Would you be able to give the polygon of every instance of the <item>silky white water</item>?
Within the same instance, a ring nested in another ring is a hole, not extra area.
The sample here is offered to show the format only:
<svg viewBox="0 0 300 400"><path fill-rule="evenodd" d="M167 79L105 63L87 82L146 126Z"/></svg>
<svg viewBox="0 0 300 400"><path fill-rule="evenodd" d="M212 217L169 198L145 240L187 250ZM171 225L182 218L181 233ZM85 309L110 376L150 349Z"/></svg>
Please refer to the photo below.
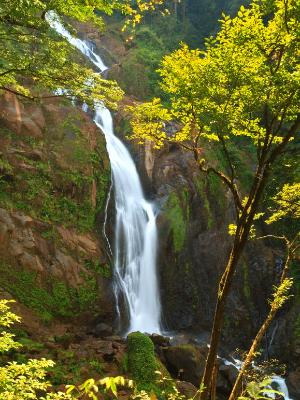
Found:
<svg viewBox="0 0 300 400"><path fill-rule="evenodd" d="M114 286L117 302L118 312L120 298L124 299L126 308L128 312L129 325L126 332L139 331L151 333L160 333L160 319L161 309L156 269L157 237L156 217L154 211L153 204L147 201L144 196L141 184L133 159L124 144L114 135L112 115L108 109L102 104L96 104L95 109L94 123L103 131L106 139L107 149L111 165L114 189L116 216L114 253L114 265L115 279ZM99 69L100 73L108 69L99 56L91 48L88 43L72 36L63 26L55 14L50 12L47 16L48 24L79 50Z"/></svg>
<svg viewBox="0 0 300 400"><path fill-rule="evenodd" d="M271 377L271 384L276 387L274 389L281 393L284 399L285 400L294 400L290 398L288 389L284 378L283 378L279 376L275 375ZM240 360L232 358L232 362L225 359L221 359L224 361L225 365L231 365L237 369L239 371L243 364L244 363ZM268 397L271 399L276 399L276 395L273 393L269 393L265 395ZM253 363L252 362L253 367L257 369L259 368Z"/></svg>

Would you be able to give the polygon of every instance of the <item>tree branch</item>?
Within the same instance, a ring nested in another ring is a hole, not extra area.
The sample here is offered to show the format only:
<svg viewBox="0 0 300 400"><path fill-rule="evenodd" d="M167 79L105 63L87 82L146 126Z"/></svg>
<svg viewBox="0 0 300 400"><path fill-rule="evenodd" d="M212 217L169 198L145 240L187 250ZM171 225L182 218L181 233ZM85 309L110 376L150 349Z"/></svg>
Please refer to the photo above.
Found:
<svg viewBox="0 0 300 400"><path fill-rule="evenodd" d="M34 100L43 99L63 97L64 98L68 98L73 97L66 94L58 95L40 96L29 96L22 93L6 87L2 86L0 86L0 89L22 97L33 101Z"/></svg>
<svg viewBox="0 0 300 400"><path fill-rule="evenodd" d="M207 168L202 165L198 162L198 163L200 170L208 174L211 172L219 177L225 184L230 190L233 196L236 208L239 210L243 210L242 202L241 201L240 196L236 187L235 183L224 174L213 167L209 167Z"/></svg>

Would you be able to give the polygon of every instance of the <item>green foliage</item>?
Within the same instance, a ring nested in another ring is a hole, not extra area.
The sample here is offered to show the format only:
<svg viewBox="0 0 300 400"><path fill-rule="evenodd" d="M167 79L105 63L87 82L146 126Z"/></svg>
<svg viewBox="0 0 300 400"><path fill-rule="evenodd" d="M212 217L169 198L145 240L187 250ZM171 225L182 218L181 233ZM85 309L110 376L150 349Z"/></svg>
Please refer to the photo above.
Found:
<svg viewBox="0 0 300 400"><path fill-rule="evenodd" d="M41 351L44 347L45 346L41 343L35 341L27 337L23 337L19 339L18 338L18 343L20 343L22 347L22 350L32 353L33 352L37 352Z"/></svg>
<svg viewBox="0 0 300 400"><path fill-rule="evenodd" d="M112 274L111 268L110 265L106 264L101 264L99 260L95 259L97 260L90 259L85 261L85 265L89 270L97 273L106 278L111 278Z"/></svg>
<svg viewBox="0 0 300 400"><path fill-rule="evenodd" d="M246 387L245 394L239 397L238 399L241 400L267 400L272 396L277 395L281 396L282 394L281 392L274 390L270 388L271 381L272 380L268 378L260 382L252 381L248 383Z"/></svg>
<svg viewBox="0 0 300 400"><path fill-rule="evenodd" d="M285 184L282 189L273 199L276 208L273 213L270 217L266 222L269 224L273 222L277 221L283 218L290 217L294 219L300 219L300 183L296 183L292 184Z"/></svg>
<svg viewBox="0 0 300 400"><path fill-rule="evenodd" d="M104 366L103 362L100 361L96 359L94 359L89 361L89 364L98 374L103 375L103 370Z"/></svg>
<svg viewBox="0 0 300 400"><path fill-rule="evenodd" d="M93 379L88 379L82 384L78 386L72 385L66 385L68 395L72 395L76 398L87 398L85 397L91 398L94 400L98 399L97 395L99 392L99 387L104 389L104 392L112 393L117 399L118 393L118 387L126 387L130 389L134 389L134 385L133 381L126 379L122 376L118 376L114 377L107 377L96 381Z"/></svg>
<svg viewBox="0 0 300 400"><path fill-rule="evenodd" d="M45 322L49 322L54 316L63 317L70 317L75 316L84 311L91 308L95 304L97 297L97 286L96 279L90 276L86 277L84 283L78 288L67 287L64 283L54 280L48 283L48 288L41 287L36 284L36 273L29 271L16 271L13 267L9 267L4 262L0 262L0 282L2 287L11 293L23 304L36 311Z"/></svg>
<svg viewBox="0 0 300 400"><path fill-rule="evenodd" d="M14 301L4 300L0 300L0 325L1 329L6 328L8 328L13 324L20 321L20 318L16 315L10 311L10 309L9 304L13 302ZM0 338L0 354L9 350L12 349L18 348L20 345L14 341L14 335L12 334L2 330Z"/></svg>
<svg viewBox="0 0 300 400"><path fill-rule="evenodd" d="M64 163L58 166L56 160L49 156L46 162L36 161L22 155L15 156L30 168L14 167L10 179L0 179L0 206L7 208L16 208L32 216L48 223L64 225L68 227L74 227L81 232L94 230L96 215L103 209L110 180L110 170L103 160L105 152L103 141L98 140L96 151L91 151L89 143L82 131L82 125L79 125L78 116L71 113L56 130L57 138L45 132L45 144L37 140L29 144L33 149L37 147L41 152L45 151L44 146L55 147L57 156L61 159L65 159ZM10 146L20 147L20 137L16 137L10 132ZM93 181L96 185L96 205L92 204L91 196ZM47 233L43 233L48 237L56 237L55 230L52 226ZM71 132L76 138L69 139L67 134ZM1 128L1 133L6 133Z"/></svg>
<svg viewBox="0 0 300 400"><path fill-rule="evenodd" d="M166 54L167 50L159 37L155 32L155 28L144 24L143 26L138 27L133 39L134 43L122 63L122 68L117 78L122 88L127 94L136 96L140 99L147 99L154 94L161 96L162 93L159 87L158 82L159 76L156 71L163 56Z"/></svg>
<svg viewBox="0 0 300 400"><path fill-rule="evenodd" d="M128 363L128 355L129 354L125 353L121 360L120 367L121 365L121 372L125 374L128 373L129 366Z"/></svg>
<svg viewBox="0 0 300 400"><path fill-rule="evenodd" d="M189 219L188 198L188 192L182 191L180 194L180 196L174 192L170 193L168 199L167 203L165 206L166 212L166 216L169 221L173 236L173 241L174 251L179 252L183 247L186 239L187 229L187 224Z"/></svg>
<svg viewBox="0 0 300 400"><path fill-rule="evenodd" d="M148 139L154 142L154 148L160 148L163 144L166 139L165 126L165 122L171 120L171 115L163 106L160 99L154 98L151 102L142 104L137 107L133 106L129 106L125 109L134 115L131 121L131 124L134 135L132 137L141 141L139 142L142 143Z"/></svg>
<svg viewBox="0 0 300 400"><path fill-rule="evenodd" d="M283 305L291 296L289 293L291 288L293 284L293 279L289 278L285 278L280 284L279 286L274 288L273 298L270 302L271 308L273 310L279 310Z"/></svg>
<svg viewBox="0 0 300 400"><path fill-rule="evenodd" d="M194 47L203 47L205 38L216 31L217 23L222 11L236 13L237 10L241 3L247 4L249 0L224 0L221 2L217 0L189 0L173 1L167 0L165 4L169 11L163 16L157 12L146 16L142 23L136 27L135 35L131 37L129 52L127 53L117 80L126 93L131 94L142 100L146 100L152 96L165 97L159 86L159 75L156 71L163 56L175 50L182 41Z"/></svg>
<svg viewBox="0 0 300 400"><path fill-rule="evenodd" d="M154 351L154 347L153 343L149 337L139 332L135 332L129 334L127 338L128 348L128 369L133 379L136 383L139 390L145 390L149 392L158 390L155 384L156 380L156 372L159 368L155 355Z"/></svg>
<svg viewBox="0 0 300 400"><path fill-rule="evenodd" d="M228 147L228 142L233 143L237 140L258 148L258 155L264 143L271 150L282 143L286 134L286 129L290 129L297 118L300 89L297 54L299 50L299 32L296 23L299 11L299 2L295 0L288 3L288 9L285 13L285 2L281 0L274 3L273 16L267 19L258 3L254 2L249 9L242 8L236 18L223 15L221 22L221 31L214 37L207 41L205 51L189 49L184 43L180 49L164 57L159 73L162 77L161 88L170 97L170 107L163 107L157 99L149 103L137 105L132 117L133 137L142 142L151 139L158 148L166 141L174 141L195 152L199 145L209 140L216 149L220 149L233 166L233 170L238 170L239 164ZM176 122L172 131L161 128L171 119ZM267 107L269 115L267 122L264 111ZM153 120L158 128L158 132L153 127ZM267 124L272 120L272 126ZM285 125L285 129L280 128Z"/></svg>
<svg viewBox="0 0 300 400"><path fill-rule="evenodd" d="M86 2L69 0L65 1L59 0L48 1L44 0L25 1L21 0L13 0L8 2L2 2L0 8L0 41L2 42L0 56L0 89L13 92L31 99L42 98L45 88L52 92L58 88L63 89L61 95L71 98L75 97L93 106L95 101L104 103L113 108L122 96L122 92L115 82L103 79L100 74L96 73L89 67L84 66L85 62L79 63L74 59L75 49L62 37L54 32L49 26L47 19L63 21L73 33L74 29L66 23L66 17L80 22L91 22L99 28L103 29L103 14L110 15L115 12L121 12L127 15L132 25L139 23L144 13L155 10L156 6L162 4L163 0L137 1L126 0L109 2L102 0L90 1ZM23 81L34 82L34 88L26 86ZM77 58L83 59L77 51Z"/></svg>
<svg viewBox="0 0 300 400"><path fill-rule="evenodd" d="M66 399L65 395L61 393L57 393L54 397L46 395L46 392L51 385L45 380L48 368L54 365L54 361L42 359L38 360L31 359L27 363L19 364L16 362L11 362L4 366L0 366L0 399L3 400L7 399L22 400L31 400L38 399L42 393L45 394L44 400L52 398L58 399ZM9 327L15 322L20 321L20 318L10 311L8 305L12 301L0 300L0 323L1 327ZM0 338L0 352L6 351L20 347L20 345L13 340L13 335L2 331ZM68 400L72 400L70 396Z"/></svg>

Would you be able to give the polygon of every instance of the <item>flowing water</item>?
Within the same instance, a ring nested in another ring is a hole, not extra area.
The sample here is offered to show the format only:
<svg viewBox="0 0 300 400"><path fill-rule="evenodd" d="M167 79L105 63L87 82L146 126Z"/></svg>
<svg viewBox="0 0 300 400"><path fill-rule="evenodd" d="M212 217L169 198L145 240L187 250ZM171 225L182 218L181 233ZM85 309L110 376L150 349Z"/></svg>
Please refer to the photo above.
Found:
<svg viewBox="0 0 300 400"><path fill-rule="evenodd" d="M133 159L124 144L114 135L112 115L108 109L102 104L96 104L95 109L94 123L101 129L105 136L107 145L107 149L110 160L113 180L116 215L114 250L114 271L115 275L114 290L116 295L118 311L120 299L124 299L128 315L129 325L126 332L139 331L153 333L160 333L160 302L156 269L157 239L156 217L153 204L145 199L142 187ZM107 68L99 56L94 51L88 42L73 37L63 26L54 14L50 12L46 17L49 23L59 34L63 36L74 46L78 49L98 68L100 73L104 72Z"/></svg>
<svg viewBox="0 0 300 400"><path fill-rule="evenodd" d="M284 400L294 400L290 398L288 389L284 378L280 376L275 375L271 377L271 382L272 388L276 390L281 393L282 393ZM226 366L227 365L231 365L237 369L239 371L243 364L244 363L240 360L232 358L233 361L225 360L227 359L222 359ZM276 399L277 398L275 394L271 393L266 396L272 399ZM252 363L253 367L257 369L259 368L257 367L256 367L254 363Z"/></svg>

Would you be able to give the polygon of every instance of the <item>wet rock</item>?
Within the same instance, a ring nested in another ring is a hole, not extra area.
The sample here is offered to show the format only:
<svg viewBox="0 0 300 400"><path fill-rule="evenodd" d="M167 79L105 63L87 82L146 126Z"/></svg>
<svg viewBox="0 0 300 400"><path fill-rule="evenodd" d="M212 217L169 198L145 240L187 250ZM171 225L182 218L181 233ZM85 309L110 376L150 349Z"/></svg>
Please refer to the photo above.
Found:
<svg viewBox="0 0 300 400"><path fill-rule="evenodd" d="M155 346L170 346L170 338L162 335L156 334L151 334L150 337L152 341Z"/></svg>
<svg viewBox="0 0 300 400"><path fill-rule="evenodd" d="M110 336L106 337L106 340L109 340L113 342L124 343L126 343L126 339L122 337L117 335L112 335L114 336Z"/></svg>
<svg viewBox="0 0 300 400"><path fill-rule="evenodd" d="M105 323L98 323L92 331L92 334L96 337L106 337L111 335L113 330L112 331L112 327Z"/></svg>
<svg viewBox="0 0 300 400"><path fill-rule="evenodd" d="M200 347L193 345L188 344L184 345L172 346L167 348L163 351L166 361L166 366L169 371L174 377L178 377L182 380L187 381L197 386L203 373L204 369L207 351L207 347Z"/></svg>
<svg viewBox="0 0 300 400"><path fill-rule="evenodd" d="M192 383L184 381L176 381L176 388L178 389L179 393L186 397L188 399L193 399L197 392L197 387L192 384Z"/></svg>
<svg viewBox="0 0 300 400"><path fill-rule="evenodd" d="M287 383L289 390L290 394L289 392L291 398L300 399L300 369L298 369L295 371L290 372L287 378Z"/></svg>
<svg viewBox="0 0 300 400"><path fill-rule="evenodd" d="M220 365L219 370L219 374L225 378L231 385L233 385L238 375L238 370L232 365L228 365L222 364L224 365Z"/></svg>

